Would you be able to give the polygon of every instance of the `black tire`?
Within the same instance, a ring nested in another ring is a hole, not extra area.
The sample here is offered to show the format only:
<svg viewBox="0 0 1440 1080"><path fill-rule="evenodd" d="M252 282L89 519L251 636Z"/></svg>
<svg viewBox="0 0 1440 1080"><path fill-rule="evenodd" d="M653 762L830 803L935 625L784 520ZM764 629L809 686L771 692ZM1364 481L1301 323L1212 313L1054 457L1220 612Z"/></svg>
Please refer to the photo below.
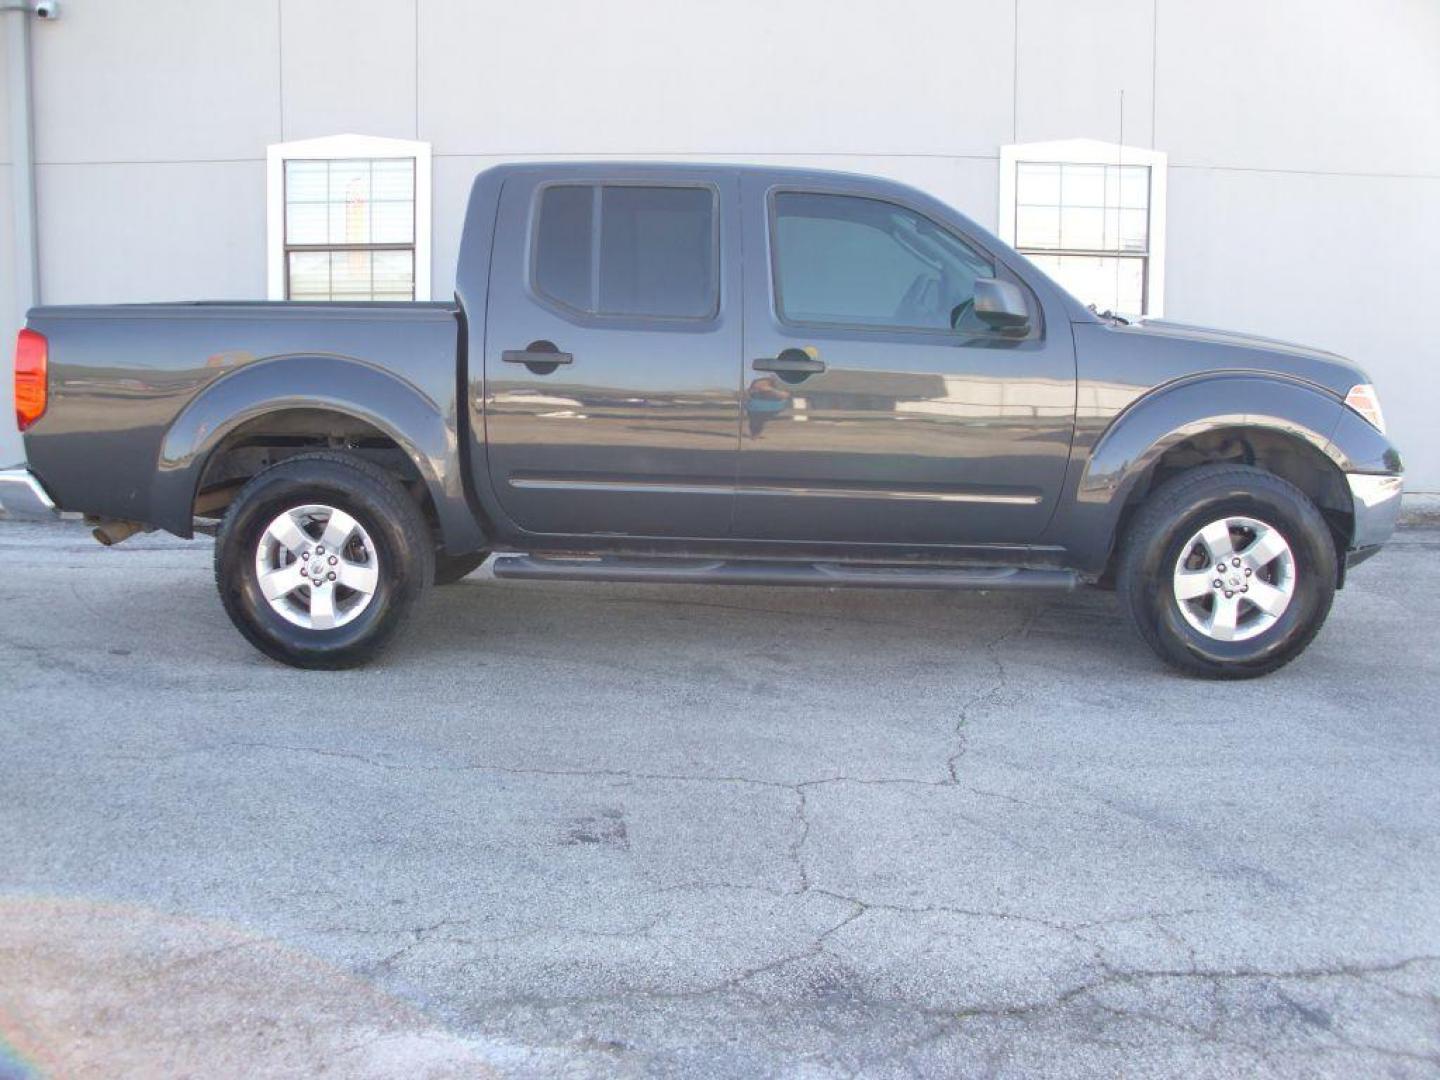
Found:
<svg viewBox="0 0 1440 1080"><path fill-rule="evenodd" d="M337 669L358 666L372 659L400 630L434 577L434 543L421 511L394 476L364 460L338 453L319 452L294 456L259 473L245 485L227 511L217 535L214 566L217 584L226 611L239 631L261 652L291 666L312 669ZM313 629L295 625L274 610L261 592L256 566L257 550L268 526L280 513L311 503L338 508L353 517L371 537L381 572L369 603L351 621L330 629Z"/></svg>
<svg viewBox="0 0 1440 1080"><path fill-rule="evenodd" d="M1320 630L1331 607L1337 579L1337 556L1332 534L1313 502L1293 484L1258 468L1236 465L1199 466L1167 482L1148 496L1124 535L1116 577L1121 606L1128 612L1140 637L1165 661L1188 674L1217 679L1253 678L1275 671L1301 654ZM1289 605L1267 628L1247 640L1219 641L1198 630L1183 616L1173 585L1175 568L1187 543L1202 527L1225 516L1247 516L1277 529L1289 545L1294 559L1294 586Z"/></svg>
<svg viewBox="0 0 1440 1080"><path fill-rule="evenodd" d="M434 585L438 587L457 583L481 566L490 553L487 550L463 555L456 556L438 555L435 558Z"/></svg>

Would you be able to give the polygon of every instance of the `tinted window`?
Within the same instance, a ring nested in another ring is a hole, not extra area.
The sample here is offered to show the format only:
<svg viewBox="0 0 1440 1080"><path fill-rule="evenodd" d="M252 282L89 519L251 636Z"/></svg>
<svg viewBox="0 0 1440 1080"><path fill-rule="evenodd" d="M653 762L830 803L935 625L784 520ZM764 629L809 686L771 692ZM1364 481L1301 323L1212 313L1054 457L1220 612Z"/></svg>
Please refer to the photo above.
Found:
<svg viewBox="0 0 1440 1080"><path fill-rule="evenodd" d="M957 315L960 326L978 327L970 313L976 277L990 277L994 270L984 258L949 233L917 214L883 201L857 197L782 192L775 199L778 302L783 317L795 321L950 331Z"/></svg>
<svg viewBox="0 0 1440 1080"><path fill-rule="evenodd" d="M600 308L601 312L691 317L709 314L714 309L715 289L713 278L713 197L709 188L603 187L600 263Z"/></svg>
<svg viewBox="0 0 1440 1080"><path fill-rule="evenodd" d="M716 311L718 298L714 197L708 187L600 186L599 223L595 223L595 190L592 186L563 185L544 189L536 241L535 284L543 293L576 309L599 314L669 317L704 317ZM598 251L591 244L598 226Z"/></svg>
<svg viewBox="0 0 1440 1080"><path fill-rule="evenodd" d="M592 261L591 244L593 209L593 188L586 186L556 186L545 189L542 199L536 243L535 276L537 286L548 295L570 306L584 310L592 309L591 265Z"/></svg>

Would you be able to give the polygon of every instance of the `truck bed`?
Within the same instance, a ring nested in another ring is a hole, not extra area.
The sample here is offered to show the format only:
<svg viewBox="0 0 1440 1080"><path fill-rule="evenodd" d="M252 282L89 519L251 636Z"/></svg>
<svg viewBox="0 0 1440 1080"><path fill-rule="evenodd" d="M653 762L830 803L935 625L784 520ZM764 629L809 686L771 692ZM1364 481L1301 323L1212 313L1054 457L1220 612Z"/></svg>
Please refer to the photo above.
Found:
<svg viewBox="0 0 1440 1080"><path fill-rule="evenodd" d="M40 307L29 313L28 325L47 339L50 389L46 414L25 434L29 464L59 505L102 517L140 521L190 535L189 499L194 495L196 457L246 418L246 398L312 409L355 397L354 386L374 378L410 388L418 409L446 420L455 443L459 308L452 303L342 302L190 302L150 304ZM268 368L276 359L309 359L285 376ZM382 416L362 417L384 428Z"/></svg>

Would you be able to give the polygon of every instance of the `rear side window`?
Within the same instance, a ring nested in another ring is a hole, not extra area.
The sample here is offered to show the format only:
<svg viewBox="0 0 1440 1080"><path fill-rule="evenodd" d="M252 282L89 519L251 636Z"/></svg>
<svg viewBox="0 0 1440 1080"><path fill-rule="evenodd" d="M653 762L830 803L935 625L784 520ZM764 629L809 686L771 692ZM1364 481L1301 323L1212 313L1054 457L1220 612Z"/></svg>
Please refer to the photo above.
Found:
<svg viewBox="0 0 1440 1080"><path fill-rule="evenodd" d="M564 305L591 314L675 318L706 318L718 311L718 264L715 199L711 188L607 185L553 185L542 190L533 259L534 285L539 292Z"/></svg>

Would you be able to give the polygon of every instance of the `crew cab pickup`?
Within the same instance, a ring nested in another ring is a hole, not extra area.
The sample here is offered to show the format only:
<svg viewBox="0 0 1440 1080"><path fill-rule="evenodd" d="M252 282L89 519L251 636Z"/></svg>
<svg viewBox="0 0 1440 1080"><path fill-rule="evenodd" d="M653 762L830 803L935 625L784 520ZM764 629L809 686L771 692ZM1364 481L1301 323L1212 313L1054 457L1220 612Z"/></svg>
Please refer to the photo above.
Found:
<svg viewBox="0 0 1440 1080"><path fill-rule="evenodd" d="M1300 654L1319 629L1348 570L1390 537L1400 502L1402 468L1367 376L1341 357L1280 342L1161 322L1134 324L1087 309L1025 258L949 206L898 183L847 174L726 166L557 163L498 166L477 176L469 198L452 303L198 303L34 308L16 346L16 402L28 463L0 475L0 502L13 513L83 512L108 543L141 529L216 532L215 573L224 607L239 630L263 653L303 668L362 663L398 632L428 587L457 581L493 552L496 578L998 590L1114 586L1144 642L1180 670L1215 678L1262 675Z"/></svg>

